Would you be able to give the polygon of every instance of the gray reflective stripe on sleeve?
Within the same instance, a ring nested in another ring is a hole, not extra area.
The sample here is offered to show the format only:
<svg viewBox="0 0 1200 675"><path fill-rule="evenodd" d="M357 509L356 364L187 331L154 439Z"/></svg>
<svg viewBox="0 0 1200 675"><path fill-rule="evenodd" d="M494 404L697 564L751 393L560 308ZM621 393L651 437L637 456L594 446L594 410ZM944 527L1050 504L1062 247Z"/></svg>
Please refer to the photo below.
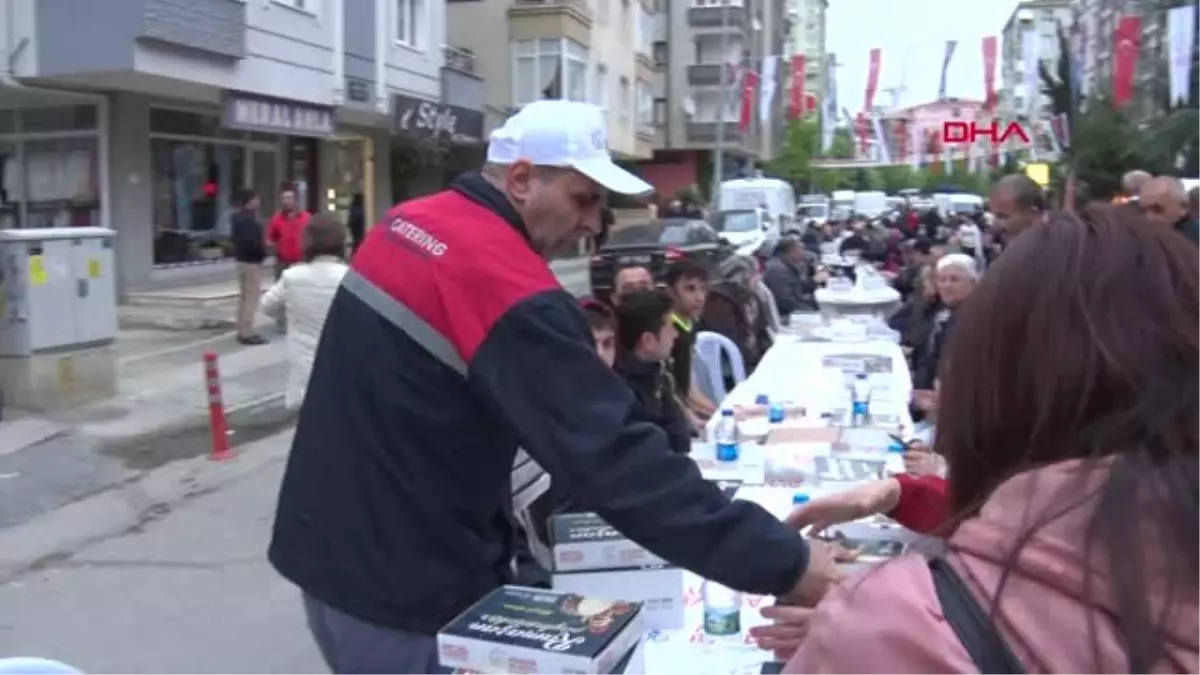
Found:
<svg viewBox="0 0 1200 675"><path fill-rule="evenodd" d="M467 365L448 339L401 302L393 298L354 270L349 270L345 276L341 285L347 290L352 293L419 344L423 348L443 363L461 374L467 374Z"/></svg>

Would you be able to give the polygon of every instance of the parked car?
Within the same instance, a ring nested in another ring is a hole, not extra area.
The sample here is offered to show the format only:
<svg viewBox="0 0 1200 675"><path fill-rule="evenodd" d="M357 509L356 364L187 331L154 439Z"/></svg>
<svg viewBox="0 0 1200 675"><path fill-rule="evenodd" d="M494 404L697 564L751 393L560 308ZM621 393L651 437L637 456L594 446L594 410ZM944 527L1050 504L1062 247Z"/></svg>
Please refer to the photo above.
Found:
<svg viewBox="0 0 1200 675"><path fill-rule="evenodd" d="M714 274L721 261L733 253L736 247L722 237L704 220L677 218L668 218L627 225L611 232L606 242L592 257L590 263L590 278L593 296L606 301L613 291L617 270L627 265L643 265L648 267L657 283L663 284L670 264L681 259L692 259L704 266Z"/></svg>
<svg viewBox="0 0 1200 675"><path fill-rule="evenodd" d="M767 213L760 209L722 211L711 215L709 222L718 235L734 246L740 255L753 255L765 246L773 247L778 244L781 234L778 223L771 219Z"/></svg>

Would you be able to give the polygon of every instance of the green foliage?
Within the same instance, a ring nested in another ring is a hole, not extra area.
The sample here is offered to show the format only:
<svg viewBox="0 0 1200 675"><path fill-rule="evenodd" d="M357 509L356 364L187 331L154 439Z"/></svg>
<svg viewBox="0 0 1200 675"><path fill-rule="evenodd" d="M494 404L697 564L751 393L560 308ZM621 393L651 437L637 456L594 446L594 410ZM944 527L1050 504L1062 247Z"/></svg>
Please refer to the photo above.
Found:
<svg viewBox="0 0 1200 675"><path fill-rule="evenodd" d="M853 159L855 156L855 142L850 130L846 128L838 128L835 131L829 152L823 156L840 159Z"/></svg>
<svg viewBox="0 0 1200 675"><path fill-rule="evenodd" d="M811 161L818 154L820 141L820 130L816 121L808 119L790 121L786 128L785 136L779 155L772 164L771 169L772 174L797 186L806 186L812 178Z"/></svg>

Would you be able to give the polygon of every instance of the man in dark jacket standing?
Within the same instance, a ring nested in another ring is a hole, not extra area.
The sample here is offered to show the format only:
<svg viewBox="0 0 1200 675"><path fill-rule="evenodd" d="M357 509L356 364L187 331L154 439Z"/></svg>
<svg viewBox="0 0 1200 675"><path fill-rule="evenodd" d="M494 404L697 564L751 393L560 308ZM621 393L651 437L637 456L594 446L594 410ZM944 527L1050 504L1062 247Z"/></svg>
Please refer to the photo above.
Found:
<svg viewBox="0 0 1200 675"><path fill-rule="evenodd" d="M263 345L267 341L254 332L254 323L262 293L262 264L266 256L262 227L258 219L259 198L253 190L241 189L235 197L236 210L231 217L231 238L236 264L239 294L236 324L238 342L247 345Z"/></svg>
<svg viewBox="0 0 1200 675"><path fill-rule="evenodd" d="M559 283L545 260L600 231L600 208L608 192L647 194L651 186L614 165L607 151L604 113L594 105L567 101L538 101L525 106L490 137L484 171L463 175L446 191L395 206L368 234L331 305L283 479L269 557L275 569L302 589L310 627L333 672L437 672L436 634L441 627L492 590L513 580L511 472L518 445L545 469L558 487L653 553L729 587L812 605L840 576L827 548L802 537L757 504L727 499L716 485L704 479L692 458L673 453L661 428L630 419L635 397L597 354L579 304Z"/></svg>
<svg viewBox="0 0 1200 675"><path fill-rule="evenodd" d="M815 289L806 272L805 248L796 240L788 236L782 240L779 246L777 256L767 263L763 280L775 298L781 320L786 324L791 314L810 307L809 299Z"/></svg>

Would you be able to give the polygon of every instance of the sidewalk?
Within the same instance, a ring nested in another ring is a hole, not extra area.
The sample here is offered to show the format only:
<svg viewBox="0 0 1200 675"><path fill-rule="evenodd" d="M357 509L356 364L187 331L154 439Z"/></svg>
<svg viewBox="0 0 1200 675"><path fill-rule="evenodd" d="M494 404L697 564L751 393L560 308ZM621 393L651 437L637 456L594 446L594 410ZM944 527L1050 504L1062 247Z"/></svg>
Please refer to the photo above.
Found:
<svg viewBox="0 0 1200 675"><path fill-rule="evenodd" d="M120 492L174 467L198 462L206 466L211 444L202 357L207 350L218 354L231 446L243 446L288 427L293 417L283 406L283 388L287 373L286 352L282 338L264 325L262 332L273 340L268 345L247 347L237 343L232 332L123 331L118 343L119 394L113 398L43 418L12 411L0 426L0 535L4 535L96 497ZM65 534L50 528L40 535L24 534L22 549L34 557L21 558L14 549L0 555L0 574L61 550L71 542L114 527L102 509L76 521L76 527ZM156 507L152 501L130 507L135 512Z"/></svg>

